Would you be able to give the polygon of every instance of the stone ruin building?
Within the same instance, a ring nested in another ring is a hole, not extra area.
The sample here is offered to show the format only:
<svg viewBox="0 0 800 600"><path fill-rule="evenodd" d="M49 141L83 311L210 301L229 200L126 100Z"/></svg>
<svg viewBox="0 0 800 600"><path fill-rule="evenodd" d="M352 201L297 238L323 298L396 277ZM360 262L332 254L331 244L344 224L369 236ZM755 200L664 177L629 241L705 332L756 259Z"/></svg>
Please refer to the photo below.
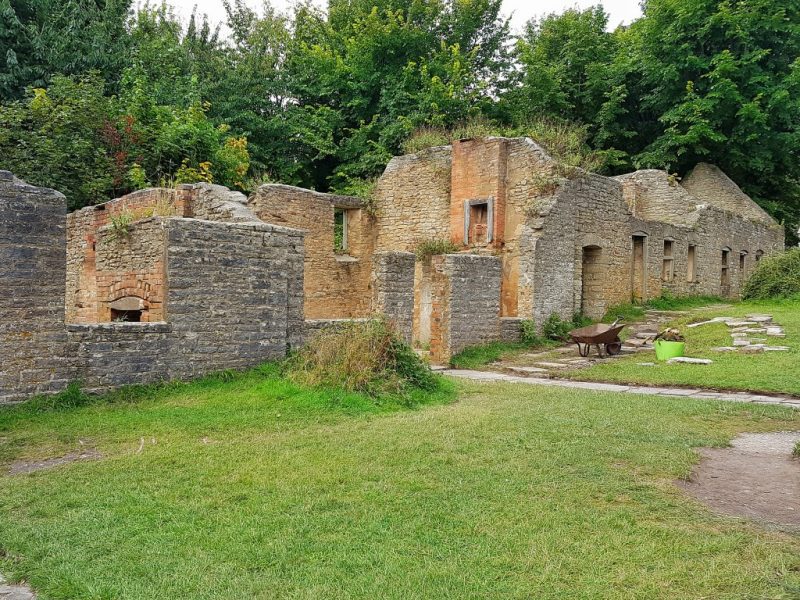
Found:
<svg viewBox="0 0 800 600"><path fill-rule="evenodd" d="M33 187L0 170L0 274L5 288L0 300L0 403L60 390L73 380L96 392L126 384L192 377L217 370L243 368L283 356L317 330L340 321L385 315L406 339L441 364L468 345L519 338L522 320L532 320L540 327L551 313L567 318L579 311L598 319L614 304L649 299L663 294L736 296L759 259L784 248L784 230L717 167L701 163L681 182L662 171L646 170L610 178L561 165L530 139L470 139L391 160L369 201L281 185L263 185L250 197L210 184L181 185L176 189L147 189L67 215L65 197L56 191ZM418 259L414 251L433 242L453 248L451 253Z"/></svg>

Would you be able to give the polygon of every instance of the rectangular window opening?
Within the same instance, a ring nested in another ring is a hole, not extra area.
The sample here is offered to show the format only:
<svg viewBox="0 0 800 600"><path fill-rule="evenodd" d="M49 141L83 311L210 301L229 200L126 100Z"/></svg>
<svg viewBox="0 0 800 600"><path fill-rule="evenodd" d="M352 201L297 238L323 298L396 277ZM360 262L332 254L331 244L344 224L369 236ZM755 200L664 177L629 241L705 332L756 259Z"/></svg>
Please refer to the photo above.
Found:
<svg viewBox="0 0 800 600"><path fill-rule="evenodd" d="M337 253L344 253L348 251L347 228L347 210L340 208L334 208L334 251Z"/></svg>
<svg viewBox="0 0 800 600"><path fill-rule="evenodd" d="M696 245L689 245L688 249L687 262L687 282L693 283L696 279Z"/></svg>
<svg viewBox="0 0 800 600"><path fill-rule="evenodd" d="M747 252L742 252L740 253L739 262L739 267L743 272L746 266L746 260Z"/></svg>
<svg viewBox="0 0 800 600"><path fill-rule="evenodd" d="M111 308L111 322L141 322L143 310L118 310Z"/></svg>
<svg viewBox="0 0 800 600"><path fill-rule="evenodd" d="M726 286L730 285L729 262L729 258L730 250L722 250L721 271L721 285Z"/></svg>
<svg viewBox="0 0 800 600"><path fill-rule="evenodd" d="M664 243L663 262L662 271L662 280L666 282L672 281L674 277L674 261L673 250L674 242L671 240L665 240Z"/></svg>

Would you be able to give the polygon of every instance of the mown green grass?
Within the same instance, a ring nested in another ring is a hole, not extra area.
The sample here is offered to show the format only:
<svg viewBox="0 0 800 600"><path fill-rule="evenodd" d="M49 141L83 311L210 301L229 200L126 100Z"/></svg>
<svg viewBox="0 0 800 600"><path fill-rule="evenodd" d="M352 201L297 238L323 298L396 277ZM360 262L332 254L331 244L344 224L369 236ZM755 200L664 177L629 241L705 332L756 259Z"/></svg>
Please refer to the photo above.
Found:
<svg viewBox="0 0 800 600"><path fill-rule="evenodd" d="M758 301L738 303L731 308L721 308L717 311L704 311L678 319L669 325L680 328L685 337L687 356L709 358L714 361L712 365L668 364L660 363L655 366L642 366L637 363L656 361L654 352L645 352L601 363L585 369L572 371L567 375L575 379L660 385L678 385L730 390L759 391L800 395L800 299L790 300ZM787 338L765 337L770 345L790 346L789 352L769 352L760 354L726 353L712 351L714 347L730 346L732 342L728 326L722 323L706 325L691 329L686 327L687 323L719 316L743 317L755 313L772 314L776 323L784 326Z"/></svg>
<svg viewBox="0 0 800 600"><path fill-rule="evenodd" d="M502 360L510 360L522 354L540 351L558 346L559 342L542 339L533 344L501 342L496 342L468 347L452 357L449 363L451 367L458 369L479 369L494 362Z"/></svg>
<svg viewBox="0 0 800 600"><path fill-rule="evenodd" d="M721 298L714 296L694 296L676 297L665 295L642 303L629 303L611 306L601 321L610 324L620 316L625 323L642 319L647 309L670 311L676 311L702 307L722 302Z"/></svg>
<svg viewBox="0 0 800 600"><path fill-rule="evenodd" d="M697 459L694 447L726 444L736 432L799 429L797 414L777 407L507 385L458 384L459 402L450 402L452 389L417 398L416 410L388 400L378 405L365 396L299 388L268 369L228 381L214 380L142 392L134 401L93 404L66 409L20 408L0 410L0 462L59 454L83 442L99 449L104 458L26 475L0 474L0 572L30 581L43 599L416 598L796 598L800 593L800 542L797 537L711 514L676 488L672 480L686 476Z"/></svg>

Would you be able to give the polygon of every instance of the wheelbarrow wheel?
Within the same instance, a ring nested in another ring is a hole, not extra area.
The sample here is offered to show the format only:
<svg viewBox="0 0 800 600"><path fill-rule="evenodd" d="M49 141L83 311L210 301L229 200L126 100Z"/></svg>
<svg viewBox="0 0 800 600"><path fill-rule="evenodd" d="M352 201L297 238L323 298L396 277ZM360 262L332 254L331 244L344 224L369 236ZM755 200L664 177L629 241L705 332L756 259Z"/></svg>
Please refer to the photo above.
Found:
<svg viewBox="0 0 800 600"><path fill-rule="evenodd" d="M620 354L622 349L622 343L618 341L606 344L605 348L607 353L611 356L615 356Z"/></svg>

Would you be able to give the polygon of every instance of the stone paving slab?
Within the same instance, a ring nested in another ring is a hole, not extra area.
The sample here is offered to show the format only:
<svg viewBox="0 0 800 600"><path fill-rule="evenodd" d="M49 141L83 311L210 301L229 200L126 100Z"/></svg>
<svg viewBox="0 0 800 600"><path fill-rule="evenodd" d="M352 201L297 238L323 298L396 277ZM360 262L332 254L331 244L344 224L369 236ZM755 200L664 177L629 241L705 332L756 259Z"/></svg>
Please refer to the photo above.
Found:
<svg viewBox="0 0 800 600"><path fill-rule="evenodd" d="M1 574L0 576L0 600L36 600L36 596L32 590L28 587L23 585L15 585L7 584Z"/></svg>
<svg viewBox="0 0 800 600"><path fill-rule="evenodd" d="M800 409L800 398L742 392L718 392L696 388L685 388L655 387L636 385L613 384L598 382L590 382L510 375L500 373L457 369L448 369L440 372L448 376L476 381L517 383L533 385L625 393L689 398L778 405L796 409Z"/></svg>

